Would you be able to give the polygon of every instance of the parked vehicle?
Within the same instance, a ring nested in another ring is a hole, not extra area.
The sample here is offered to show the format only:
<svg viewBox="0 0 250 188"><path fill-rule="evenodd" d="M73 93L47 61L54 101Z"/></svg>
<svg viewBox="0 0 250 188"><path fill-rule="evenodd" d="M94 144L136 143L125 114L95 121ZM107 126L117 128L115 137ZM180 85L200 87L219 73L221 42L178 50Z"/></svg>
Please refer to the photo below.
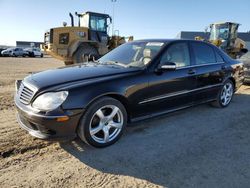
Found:
<svg viewBox="0 0 250 188"><path fill-rule="evenodd" d="M25 51L21 48L9 48L5 50L4 50L1 52L3 56L9 56L16 57L20 56L24 57L28 56L28 52Z"/></svg>
<svg viewBox="0 0 250 188"><path fill-rule="evenodd" d="M6 50L6 48L0 48L0 57L4 56L2 55L2 51Z"/></svg>
<svg viewBox="0 0 250 188"><path fill-rule="evenodd" d="M242 58L238 59L242 62L243 62L244 66L244 73L245 79L245 83L249 83L250 81L250 52L249 52L244 55L240 57Z"/></svg>
<svg viewBox="0 0 250 188"><path fill-rule="evenodd" d="M126 38L129 40L133 40L133 36L125 37L119 36L119 31L115 34L113 31L112 36L109 36L109 26L112 22L112 18L108 14L104 14L95 12L88 12L80 14L76 12L75 13L78 19L78 25L74 25L74 16L70 13L69 15L71 19L71 26L67 26L66 22L63 23L63 27L56 27L49 29L49 31L44 34L44 43L41 47L45 53L46 53L57 59L64 61L65 65L75 64L84 62L86 60L90 60L97 59L101 56L105 54L109 51L126 42Z"/></svg>
<svg viewBox="0 0 250 188"><path fill-rule="evenodd" d="M36 48L26 48L23 50L27 52L29 57L41 57L42 59L43 55L43 54L40 49Z"/></svg>
<svg viewBox="0 0 250 188"><path fill-rule="evenodd" d="M1 55L5 57L13 56L12 55L12 51L13 53L14 48L8 48L6 49L1 51Z"/></svg>
<svg viewBox="0 0 250 188"><path fill-rule="evenodd" d="M10 56L16 57L20 56L25 57L29 55L28 52L25 51L21 48L14 48L13 52L12 50L12 55Z"/></svg>
<svg viewBox="0 0 250 188"><path fill-rule="evenodd" d="M127 43L120 46L105 55L96 62L90 62L37 73L17 81L17 92L15 98L15 102L18 112L18 120L21 126L33 136L44 139L65 139L73 138L77 135L85 142L96 147L104 147L115 143L120 137L127 123L136 121L186 108L197 104L210 102L215 106L223 108L228 106L232 99L234 92L241 86L244 79L242 63L231 58L224 52L215 46L201 41L185 40L142 40Z"/></svg>

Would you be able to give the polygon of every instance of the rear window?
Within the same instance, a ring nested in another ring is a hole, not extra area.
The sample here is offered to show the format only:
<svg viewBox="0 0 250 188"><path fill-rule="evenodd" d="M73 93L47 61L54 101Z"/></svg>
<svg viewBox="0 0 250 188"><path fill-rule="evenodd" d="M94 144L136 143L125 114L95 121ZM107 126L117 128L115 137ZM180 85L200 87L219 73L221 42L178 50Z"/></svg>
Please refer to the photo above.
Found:
<svg viewBox="0 0 250 188"><path fill-rule="evenodd" d="M216 59L214 51L209 45L201 43L195 42L194 41L191 45L194 53L195 59L195 61L197 65L202 64L206 64L215 63L217 62Z"/></svg>

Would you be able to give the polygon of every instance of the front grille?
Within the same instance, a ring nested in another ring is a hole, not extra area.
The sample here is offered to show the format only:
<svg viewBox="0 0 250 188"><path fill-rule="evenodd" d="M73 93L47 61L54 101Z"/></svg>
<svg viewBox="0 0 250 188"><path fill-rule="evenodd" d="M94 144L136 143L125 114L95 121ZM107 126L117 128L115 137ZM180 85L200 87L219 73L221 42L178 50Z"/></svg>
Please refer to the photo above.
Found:
<svg viewBox="0 0 250 188"><path fill-rule="evenodd" d="M19 88L18 93L18 94L20 102L26 105L28 105L33 97L35 93L34 89L31 89L33 88L27 86L22 83L21 84Z"/></svg>

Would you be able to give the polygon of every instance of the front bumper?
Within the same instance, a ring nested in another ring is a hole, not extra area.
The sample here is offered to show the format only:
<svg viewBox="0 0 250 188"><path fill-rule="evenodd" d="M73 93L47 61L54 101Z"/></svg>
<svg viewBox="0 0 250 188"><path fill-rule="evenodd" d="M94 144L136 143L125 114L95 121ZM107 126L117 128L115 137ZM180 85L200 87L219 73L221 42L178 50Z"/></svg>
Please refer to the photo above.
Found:
<svg viewBox="0 0 250 188"><path fill-rule="evenodd" d="M2 53L3 58L4 57L8 57L12 55L9 53Z"/></svg>
<svg viewBox="0 0 250 188"><path fill-rule="evenodd" d="M33 136L41 139L50 140L67 140L74 139L76 136L76 130L79 122L82 115L83 111L82 109L67 110L59 110L55 112L43 113L34 111L31 106L22 104L18 99L19 98L15 97L15 104L17 108L17 119L20 125L20 127L27 131ZM69 119L65 121L58 121L58 118L65 117L65 116L69 117Z"/></svg>

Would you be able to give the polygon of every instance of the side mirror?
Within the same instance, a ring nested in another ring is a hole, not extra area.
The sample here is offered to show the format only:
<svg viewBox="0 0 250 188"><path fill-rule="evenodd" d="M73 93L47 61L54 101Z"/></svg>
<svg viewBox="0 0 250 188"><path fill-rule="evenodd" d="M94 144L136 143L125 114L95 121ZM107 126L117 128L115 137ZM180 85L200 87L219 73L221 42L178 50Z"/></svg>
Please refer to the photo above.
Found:
<svg viewBox="0 0 250 188"><path fill-rule="evenodd" d="M171 62L168 62L161 64L159 68L159 69L164 70L176 70L176 66L177 67L175 63Z"/></svg>

